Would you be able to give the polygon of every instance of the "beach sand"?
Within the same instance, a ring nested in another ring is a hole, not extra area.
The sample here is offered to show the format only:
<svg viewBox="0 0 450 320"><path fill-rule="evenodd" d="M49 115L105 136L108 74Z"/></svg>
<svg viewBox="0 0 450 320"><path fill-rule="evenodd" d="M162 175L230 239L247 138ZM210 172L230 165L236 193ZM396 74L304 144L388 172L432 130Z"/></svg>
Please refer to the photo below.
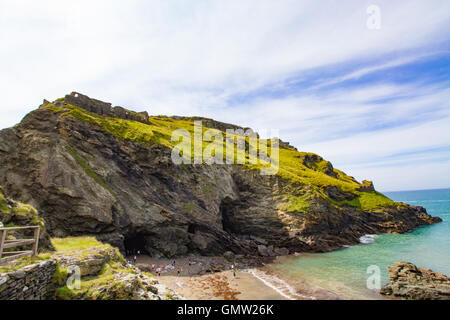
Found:
<svg viewBox="0 0 450 320"><path fill-rule="evenodd" d="M328 288L312 283L309 278L301 277L290 278L273 267L277 260L267 263L259 261L243 260L235 264L235 270L231 269L233 264L222 257L210 257L194 256L179 258L174 260L154 258L144 255L138 255L136 264L141 270L151 273L158 281L187 299L198 300L329 300L352 299L373 299L374 297L363 296L356 294L349 295L348 292L342 292L339 287L333 287L332 280L329 284ZM155 273L158 267L162 270L160 274ZM126 259L132 260L130 256Z"/></svg>
<svg viewBox="0 0 450 320"><path fill-rule="evenodd" d="M250 273L246 271L237 271L235 277L231 271L225 271L206 275L188 277L178 276L164 276L158 277L158 281L188 299L201 300L286 300L287 298L283 296L273 289L265 285L263 282L256 278Z"/></svg>
<svg viewBox="0 0 450 320"><path fill-rule="evenodd" d="M176 259L174 268L171 267L174 260L152 258L145 255L141 255L137 257L137 266L146 271L151 272L160 283L180 294L187 299L200 300L286 300L290 296L284 295L275 289L269 286L253 275L257 270L253 268L248 268L244 265L239 265L235 272L231 268L232 264L221 257L192 257ZM155 269L161 266L163 270L160 276L156 275ZM223 268L223 271L215 272L206 272L211 269L218 268ZM131 261L131 256L127 258Z"/></svg>

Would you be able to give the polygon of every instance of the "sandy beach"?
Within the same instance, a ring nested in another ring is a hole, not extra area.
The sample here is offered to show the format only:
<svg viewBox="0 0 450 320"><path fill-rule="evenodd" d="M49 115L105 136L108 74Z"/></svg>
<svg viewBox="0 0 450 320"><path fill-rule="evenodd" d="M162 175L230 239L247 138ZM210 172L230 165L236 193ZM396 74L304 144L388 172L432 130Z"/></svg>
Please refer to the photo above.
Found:
<svg viewBox="0 0 450 320"><path fill-rule="evenodd" d="M355 299L373 299L378 297L355 294L349 294L348 291L343 292L339 286L334 288L332 280L327 287L312 283L309 279L303 277L289 278L274 267L278 260L271 262L266 262L243 259L234 264L234 270L232 269L233 263L222 257L210 257L194 256L179 258L174 260L154 258L144 255L138 255L136 264L141 270L151 273L161 283L188 299L199 300L324 300ZM159 267L160 271L159 276L156 271ZM126 258L133 261L132 257Z"/></svg>
<svg viewBox="0 0 450 320"><path fill-rule="evenodd" d="M187 299L202 300L277 300L296 299L284 293L276 288L272 287L260 277L256 276L259 271L255 268L249 267L246 265L237 263L235 271L233 271L231 263L221 257L191 257L172 260L164 259L156 259L145 255L137 256L136 265L145 271L152 273L158 281L182 295ZM155 271L159 267L163 269L159 277ZM171 266L175 260L175 267Z"/></svg>

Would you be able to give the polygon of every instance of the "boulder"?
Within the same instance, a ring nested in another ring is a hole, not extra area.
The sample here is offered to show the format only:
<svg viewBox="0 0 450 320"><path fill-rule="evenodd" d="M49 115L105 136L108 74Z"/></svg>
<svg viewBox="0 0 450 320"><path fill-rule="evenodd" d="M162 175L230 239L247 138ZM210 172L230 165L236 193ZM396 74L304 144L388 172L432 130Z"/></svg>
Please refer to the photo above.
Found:
<svg viewBox="0 0 450 320"><path fill-rule="evenodd" d="M283 247L281 248L274 248L274 251L275 255L280 256L284 256L289 254L289 249Z"/></svg>
<svg viewBox="0 0 450 320"><path fill-rule="evenodd" d="M264 245L258 245L257 249L259 254L260 255L264 257L270 256L269 255L269 253L267 247Z"/></svg>
<svg viewBox="0 0 450 320"><path fill-rule="evenodd" d="M258 243L259 244L266 245L269 243L266 240L256 236L250 235L250 239Z"/></svg>
<svg viewBox="0 0 450 320"><path fill-rule="evenodd" d="M235 257L234 253L230 251L228 251L224 253L223 256L227 261L232 262L234 261Z"/></svg>
<svg viewBox="0 0 450 320"><path fill-rule="evenodd" d="M396 297L404 299L423 300L450 300L450 279L445 275L428 269L420 268L409 262L396 262L392 265L387 267L390 278L390 283L381 289L380 293L384 295Z"/></svg>

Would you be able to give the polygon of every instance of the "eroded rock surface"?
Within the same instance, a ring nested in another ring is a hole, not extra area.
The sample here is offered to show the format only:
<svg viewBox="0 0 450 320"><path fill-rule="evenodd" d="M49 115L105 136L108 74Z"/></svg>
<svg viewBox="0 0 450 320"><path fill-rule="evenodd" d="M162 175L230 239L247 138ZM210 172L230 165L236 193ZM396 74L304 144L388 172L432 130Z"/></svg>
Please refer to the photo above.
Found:
<svg viewBox="0 0 450 320"><path fill-rule="evenodd" d="M405 299L424 300L450 300L450 278L443 274L428 269L420 268L409 262L396 262L388 268L390 279L390 283L381 289L381 294Z"/></svg>

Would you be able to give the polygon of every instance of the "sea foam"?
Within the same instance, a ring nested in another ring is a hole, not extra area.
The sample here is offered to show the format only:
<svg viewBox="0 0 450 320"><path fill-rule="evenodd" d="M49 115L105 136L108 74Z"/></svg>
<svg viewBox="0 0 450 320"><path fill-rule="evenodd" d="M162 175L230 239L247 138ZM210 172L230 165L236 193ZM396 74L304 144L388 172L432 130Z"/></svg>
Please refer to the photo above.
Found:
<svg viewBox="0 0 450 320"><path fill-rule="evenodd" d="M316 298L312 296L304 295L300 294L291 286L285 281L273 275L270 275L260 270L250 269L248 272L261 281L267 286L273 289L286 298L290 300L296 300L300 299L305 300L316 300Z"/></svg>
<svg viewBox="0 0 450 320"><path fill-rule="evenodd" d="M360 243L367 244L373 243L378 236L379 235L370 234L368 234L363 236L359 238L360 242Z"/></svg>

